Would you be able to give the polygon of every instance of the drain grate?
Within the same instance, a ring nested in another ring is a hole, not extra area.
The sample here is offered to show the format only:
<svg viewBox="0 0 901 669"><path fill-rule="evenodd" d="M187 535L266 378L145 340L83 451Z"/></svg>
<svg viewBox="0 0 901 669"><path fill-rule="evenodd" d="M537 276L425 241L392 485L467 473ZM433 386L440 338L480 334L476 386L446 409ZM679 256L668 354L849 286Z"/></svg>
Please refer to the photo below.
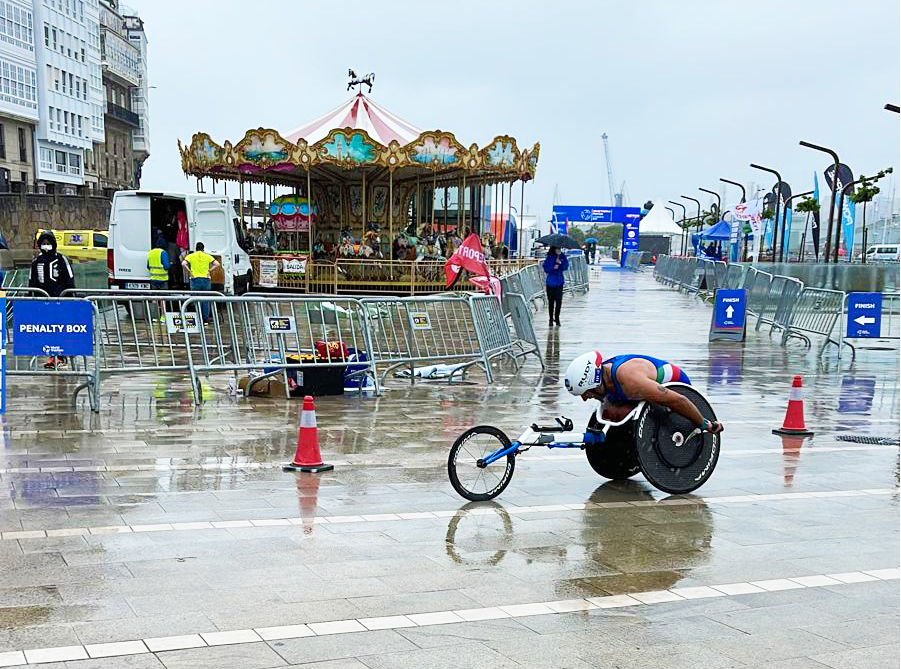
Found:
<svg viewBox="0 0 901 669"><path fill-rule="evenodd" d="M874 445L901 445L901 439L889 437L879 437L855 435L838 435L836 438L840 441L863 444Z"/></svg>

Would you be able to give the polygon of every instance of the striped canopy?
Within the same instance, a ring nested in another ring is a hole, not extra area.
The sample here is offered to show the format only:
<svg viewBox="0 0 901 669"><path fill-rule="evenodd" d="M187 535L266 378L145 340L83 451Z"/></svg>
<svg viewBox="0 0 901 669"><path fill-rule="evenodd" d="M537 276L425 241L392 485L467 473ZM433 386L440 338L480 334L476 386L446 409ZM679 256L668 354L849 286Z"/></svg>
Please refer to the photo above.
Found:
<svg viewBox="0 0 901 669"><path fill-rule="evenodd" d="M296 144L301 138L311 145L326 137L330 130L348 128L364 130L374 139L386 147L392 140L396 140L401 146L408 144L418 138L422 131L403 120L374 102L364 94L359 93L336 108L285 135L285 139Z"/></svg>

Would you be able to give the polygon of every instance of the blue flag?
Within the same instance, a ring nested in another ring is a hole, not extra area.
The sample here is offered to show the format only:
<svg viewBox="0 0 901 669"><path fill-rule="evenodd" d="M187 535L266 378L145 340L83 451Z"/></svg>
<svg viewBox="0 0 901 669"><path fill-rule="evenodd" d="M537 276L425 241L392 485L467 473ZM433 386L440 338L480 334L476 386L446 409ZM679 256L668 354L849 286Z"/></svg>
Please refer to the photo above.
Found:
<svg viewBox="0 0 901 669"><path fill-rule="evenodd" d="M845 260L851 263L854 245L855 222L856 214L856 206L854 202L850 201L850 193L846 193L841 214L841 219L843 228L842 232L846 250L847 252Z"/></svg>
<svg viewBox="0 0 901 669"><path fill-rule="evenodd" d="M813 212L813 217L811 230L815 256L815 258L818 262L820 243L820 213L818 208L817 210ZM813 196L819 206L820 201L819 196L818 178L815 170L814 172L814 194Z"/></svg>

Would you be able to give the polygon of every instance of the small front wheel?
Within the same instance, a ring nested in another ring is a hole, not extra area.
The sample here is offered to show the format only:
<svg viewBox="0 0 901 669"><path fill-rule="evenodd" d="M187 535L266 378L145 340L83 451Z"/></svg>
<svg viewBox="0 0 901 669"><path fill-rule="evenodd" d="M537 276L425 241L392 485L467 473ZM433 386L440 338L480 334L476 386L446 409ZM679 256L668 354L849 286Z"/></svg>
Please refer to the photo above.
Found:
<svg viewBox="0 0 901 669"><path fill-rule="evenodd" d="M509 454L487 465L479 467L478 463L494 452L512 446L511 442L501 430L491 426L478 426L469 429L458 437L450 451L448 461L448 475L453 488L463 497L472 501L484 501L492 499L501 493L509 483L515 467L515 458L513 454Z"/></svg>

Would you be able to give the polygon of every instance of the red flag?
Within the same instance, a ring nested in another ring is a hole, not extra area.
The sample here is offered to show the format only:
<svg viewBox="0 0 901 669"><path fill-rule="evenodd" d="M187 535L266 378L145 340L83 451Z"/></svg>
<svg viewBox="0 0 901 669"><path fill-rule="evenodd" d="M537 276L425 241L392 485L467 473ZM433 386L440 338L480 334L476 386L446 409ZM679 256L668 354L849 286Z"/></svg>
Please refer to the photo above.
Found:
<svg viewBox="0 0 901 669"><path fill-rule="evenodd" d="M446 286L450 287L456 280L461 270L465 269L472 274L481 275L488 278L490 275L481 243L477 234L471 233L447 260L445 266Z"/></svg>

